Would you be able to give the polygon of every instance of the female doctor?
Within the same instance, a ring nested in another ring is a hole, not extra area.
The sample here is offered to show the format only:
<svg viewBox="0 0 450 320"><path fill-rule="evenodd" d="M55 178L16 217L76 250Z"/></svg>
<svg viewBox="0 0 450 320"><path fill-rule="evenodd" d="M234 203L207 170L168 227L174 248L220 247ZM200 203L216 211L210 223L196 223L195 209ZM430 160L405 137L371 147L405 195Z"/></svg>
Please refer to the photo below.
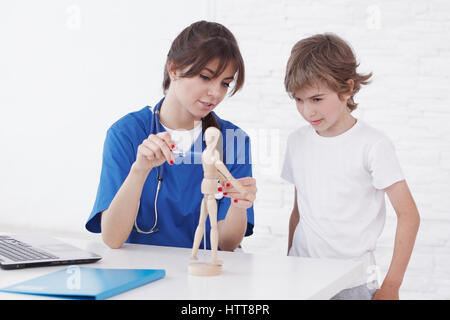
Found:
<svg viewBox="0 0 450 320"><path fill-rule="evenodd" d="M235 38L227 28L218 23L199 21L185 28L172 43L164 70L163 86L165 97L151 109L146 107L126 115L113 124L107 132L103 153L102 169L95 204L86 225L89 231L102 234L103 241L111 248L119 248L125 242L191 248L199 219L202 196L200 186L203 176L201 161L195 161L195 155L204 150L203 132L211 125L220 129L223 137L222 149L224 162L230 172L249 192L256 194L256 182L252 175L249 137L231 122L220 119L213 111L224 98L231 84L235 84L229 95L235 94L244 84L244 64ZM218 187L218 192L223 192L224 197L218 201L217 217L220 249L230 251L238 247L244 237L253 234L254 216L253 203L245 200L230 184L223 181ZM181 163L174 150L179 150L188 155ZM206 247L210 249L209 238L210 224L206 223Z"/></svg>

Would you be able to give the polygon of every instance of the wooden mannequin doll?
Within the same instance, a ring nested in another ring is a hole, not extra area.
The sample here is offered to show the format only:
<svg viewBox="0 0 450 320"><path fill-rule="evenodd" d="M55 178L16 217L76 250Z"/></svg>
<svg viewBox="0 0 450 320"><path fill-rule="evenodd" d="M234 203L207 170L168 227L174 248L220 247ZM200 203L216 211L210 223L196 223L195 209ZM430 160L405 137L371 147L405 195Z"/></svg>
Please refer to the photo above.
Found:
<svg viewBox="0 0 450 320"><path fill-rule="evenodd" d="M244 198L250 201L254 201L254 196L247 193L245 188L233 177L221 160L219 152L215 149L221 133L216 127L209 127L204 133L206 145L206 149L202 152L202 164L204 172L204 178L201 185L201 191L204 196L201 205L200 217L198 226L195 233L191 259L197 260L197 254L201 240L205 230L205 221L209 214L211 227L210 236L212 255L212 259L211 263L191 263L189 266L189 273L195 275L217 275L221 273L222 267L222 262L217 260L218 242L219 236L217 226L217 203L215 197L217 190L217 185L220 178L228 182L237 190L242 194Z"/></svg>

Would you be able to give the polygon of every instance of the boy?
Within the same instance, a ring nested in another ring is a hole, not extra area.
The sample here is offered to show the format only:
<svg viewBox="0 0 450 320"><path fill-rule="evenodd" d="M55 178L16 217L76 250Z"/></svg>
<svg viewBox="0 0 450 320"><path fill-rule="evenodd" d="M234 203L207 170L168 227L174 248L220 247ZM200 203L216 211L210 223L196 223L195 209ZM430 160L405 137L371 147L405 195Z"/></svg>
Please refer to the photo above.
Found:
<svg viewBox="0 0 450 320"><path fill-rule="evenodd" d="M298 111L310 125L297 129L288 138L286 154L281 177L295 185L294 206L289 223L288 255L321 258L351 259L363 262L363 272L354 283L331 299L398 299L400 286L413 248L420 221L419 214L398 162L393 145L385 135L362 121L353 117L351 113L357 106L353 98L362 85L367 85L372 74L364 75L355 72L358 65L350 46L335 34L317 34L300 41L293 47L287 66L285 78L286 91L295 99ZM375 264L374 253L376 242L384 227L385 215L385 192L398 216L393 257L387 274L380 288L376 290L377 284L370 283L368 274Z"/></svg>

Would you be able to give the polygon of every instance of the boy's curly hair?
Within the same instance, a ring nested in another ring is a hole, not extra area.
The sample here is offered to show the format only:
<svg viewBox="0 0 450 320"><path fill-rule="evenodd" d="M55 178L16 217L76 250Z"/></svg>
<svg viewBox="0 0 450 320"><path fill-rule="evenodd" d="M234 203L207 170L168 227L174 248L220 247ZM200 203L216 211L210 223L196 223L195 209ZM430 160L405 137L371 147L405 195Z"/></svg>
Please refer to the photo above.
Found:
<svg viewBox="0 0 450 320"><path fill-rule="evenodd" d="M285 87L287 92L292 96L298 90L324 82L331 89L337 93L340 98L342 94L348 93L351 88L347 81L351 78L354 82L352 94L346 103L351 112L356 109L357 105L354 100L354 96L360 89L361 85L367 85L372 74L359 74L356 70L359 65L351 48L345 41L336 35L331 33L315 35L297 42L292 49L287 65L285 77Z"/></svg>

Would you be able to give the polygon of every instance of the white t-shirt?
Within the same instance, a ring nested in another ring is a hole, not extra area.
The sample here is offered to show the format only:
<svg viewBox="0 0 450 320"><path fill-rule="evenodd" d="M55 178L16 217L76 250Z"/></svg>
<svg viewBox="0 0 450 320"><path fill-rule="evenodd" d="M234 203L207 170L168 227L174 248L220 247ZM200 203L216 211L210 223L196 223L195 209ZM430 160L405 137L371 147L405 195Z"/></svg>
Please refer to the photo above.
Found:
<svg viewBox="0 0 450 320"><path fill-rule="evenodd" d="M192 146L202 132L202 122L200 121L193 129L189 130L176 130L168 128L163 125L166 131L170 133L171 137L174 142L176 146L175 150L183 153L187 153L191 150ZM219 200L223 198L223 192L219 192L215 194L215 199ZM218 188L220 185L218 182Z"/></svg>
<svg viewBox="0 0 450 320"><path fill-rule="evenodd" d="M176 130L168 128L163 125L166 131L170 133L171 137L174 142L176 146L175 150L185 153L185 152L189 152L194 142L196 141L202 130L202 123L200 120L197 125L193 129L189 130Z"/></svg>
<svg viewBox="0 0 450 320"><path fill-rule="evenodd" d="M396 156L393 144L383 133L358 119L354 126L342 134L335 137L322 137L310 126L301 127L288 136L286 154L281 177L296 186L300 220L295 231L289 255L296 256L320 258L353 259L363 262L363 269L357 280L348 287L358 286L367 282L371 266L375 265L374 253L377 240L384 227L386 209L385 204L385 189L395 183L404 179L402 171Z"/></svg>

